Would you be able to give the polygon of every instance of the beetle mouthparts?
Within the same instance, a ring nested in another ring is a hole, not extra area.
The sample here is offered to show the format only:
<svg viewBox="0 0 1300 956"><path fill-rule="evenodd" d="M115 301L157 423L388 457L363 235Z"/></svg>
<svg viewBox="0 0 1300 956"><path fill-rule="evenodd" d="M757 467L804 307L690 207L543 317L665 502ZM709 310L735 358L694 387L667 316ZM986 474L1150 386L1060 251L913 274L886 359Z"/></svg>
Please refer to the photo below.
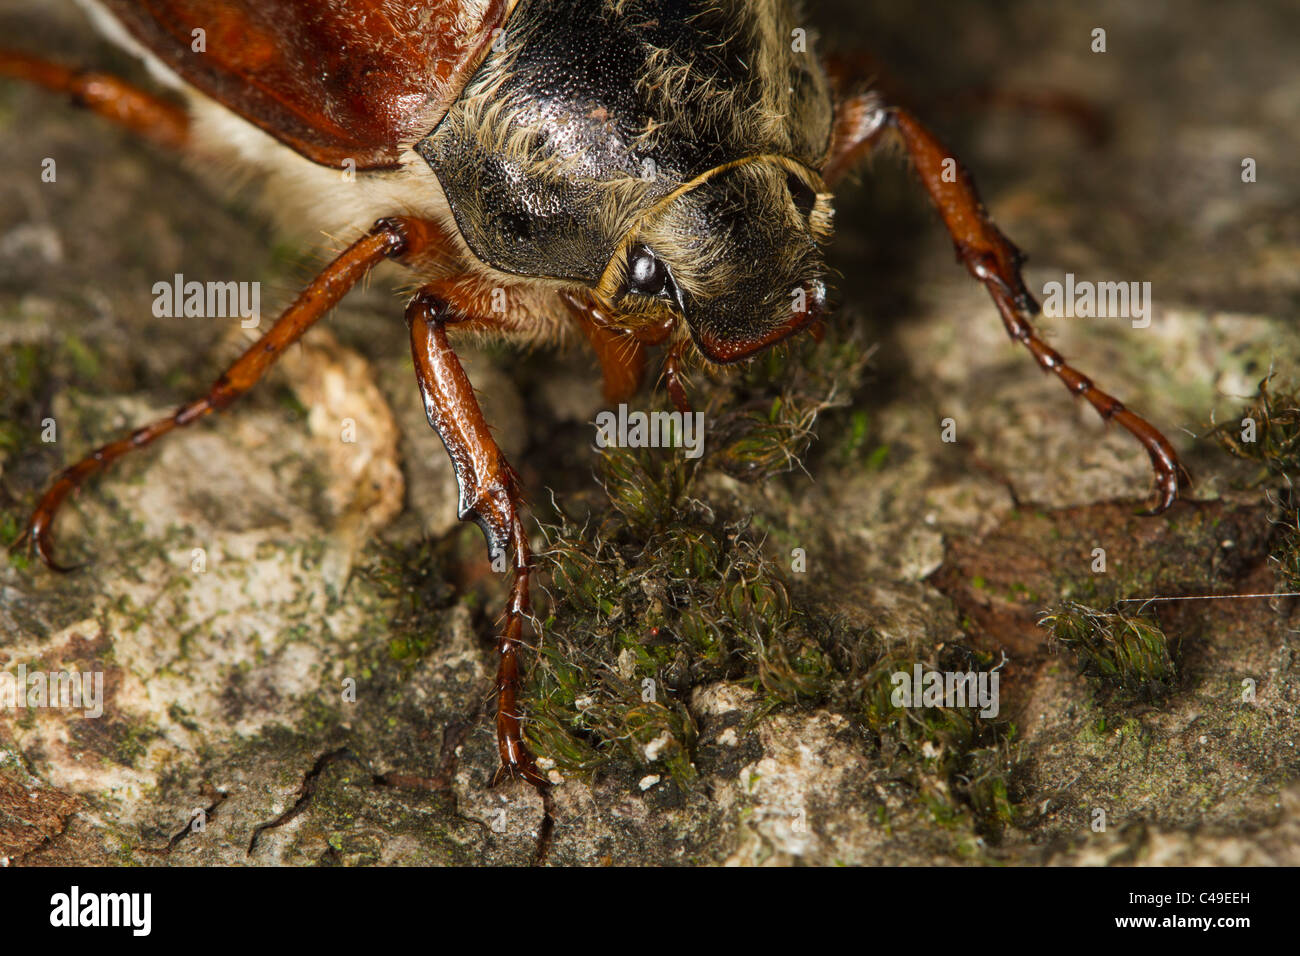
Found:
<svg viewBox="0 0 1300 956"><path fill-rule="evenodd" d="M817 278L796 288L791 296L794 306L788 319L752 337L736 336L720 337L702 329L695 332L695 342L701 353L710 361L721 364L729 364L750 358L767 348L793 336L825 316L826 291L824 282Z"/></svg>

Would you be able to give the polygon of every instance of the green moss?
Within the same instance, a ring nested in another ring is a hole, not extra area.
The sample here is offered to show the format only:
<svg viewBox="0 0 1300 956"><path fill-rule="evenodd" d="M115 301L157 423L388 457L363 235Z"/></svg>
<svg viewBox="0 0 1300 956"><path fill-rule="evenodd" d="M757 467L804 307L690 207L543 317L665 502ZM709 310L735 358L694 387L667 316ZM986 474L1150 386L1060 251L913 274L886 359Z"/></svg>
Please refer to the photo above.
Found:
<svg viewBox="0 0 1300 956"><path fill-rule="evenodd" d="M1276 545L1270 557L1278 576L1278 589L1287 592L1300 592L1300 509L1291 513L1285 521L1280 522Z"/></svg>
<svg viewBox="0 0 1300 956"><path fill-rule="evenodd" d="M40 375L39 353L34 345L15 345L0 351L0 362L5 374L5 385L4 397L19 396L30 392L35 386Z"/></svg>
<svg viewBox="0 0 1300 956"><path fill-rule="evenodd" d="M1215 426L1212 433L1222 448L1234 457L1253 462L1261 467L1257 482L1279 477L1289 484L1290 476L1300 473L1300 394L1292 383L1282 382L1278 388L1270 388L1275 376L1271 374L1260 382L1257 394L1235 419Z"/></svg>
<svg viewBox="0 0 1300 956"><path fill-rule="evenodd" d="M305 421L309 415L311 409L304 405L293 390L287 387L277 389L275 397L277 403L286 413L289 421Z"/></svg>
<svg viewBox="0 0 1300 956"><path fill-rule="evenodd" d="M862 381L871 352L846 328L836 325L820 343L807 338L768 351L714 388L707 402L709 464L739 479L759 480L794 469L807 454L816 435L815 425L821 417L849 407L853 392ZM842 438L831 454L850 464L861 462L870 437L869 418L864 409L843 413Z"/></svg>
<svg viewBox="0 0 1300 956"><path fill-rule="evenodd" d="M717 454L717 461L725 471L739 477L763 477L792 470L805 452L812 439L814 422L821 408L817 403L793 401L777 396L766 409L759 408L742 411L728 417L727 425L740 432L740 437L730 439Z"/></svg>
<svg viewBox="0 0 1300 956"><path fill-rule="evenodd" d="M957 825L958 820L987 836L996 836L1002 827L1018 820L1011 794L1010 776L1016 763L1010 747L1015 736L1015 726L999 720L982 717L977 706L960 707L898 706L895 702L895 674L912 675L919 666L921 673L988 670L994 662L961 647L946 647L926 659L890 657L876 664L861 683L862 693L857 703L863 724L876 736L882 753L891 754L892 773L910 782L924 797L923 802L937 822Z"/></svg>
<svg viewBox="0 0 1300 956"><path fill-rule="evenodd" d="M696 730L684 703L692 687L719 679L743 682L759 691L765 707L818 698L826 693L835 667L814 634L817 627L794 606L782 570L764 556L744 522L728 522L691 496L695 466L680 456L610 449L603 458L602 475L611 509L597 528L567 520L547 527L552 614L542 625L542 646L527 689L529 733L538 751L568 773L586 773L618 763L638 773L654 768L685 784L695 777L691 758Z"/></svg>
<svg viewBox="0 0 1300 956"><path fill-rule="evenodd" d="M161 730L138 722L113 722L110 732L113 740L113 756L116 761L126 766L134 766L146 753L150 742L162 736Z"/></svg>
<svg viewBox="0 0 1300 956"><path fill-rule="evenodd" d="M852 412L849 417L848 427L844 429L839 439L837 447L837 457L843 464L851 464L860 459L861 453L867 442L870 424L870 417L866 411L860 409Z"/></svg>
<svg viewBox="0 0 1300 956"><path fill-rule="evenodd" d="M179 725L192 732L197 732L201 729L198 724L194 719L191 711L186 709L178 702L173 702L168 709L169 718Z"/></svg>
<svg viewBox="0 0 1300 956"><path fill-rule="evenodd" d="M1259 383L1257 393L1234 420L1213 426L1212 434L1223 449L1236 458L1251 462L1259 466L1251 484L1264 487L1267 496L1281 516L1274 524L1270 560L1277 572L1279 590L1300 591L1300 506L1292 478L1300 472L1300 391L1292 381L1282 380L1274 385L1275 374L1271 373Z"/></svg>
<svg viewBox="0 0 1300 956"><path fill-rule="evenodd" d="M1147 619L1118 612L1105 612L1074 602L1065 602L1041 617L1039 624L1050 631L1054 640L1074 652L1081 673L1098 681L1102 686L1139 699L1149 700L1161 698L1172 689L1178 677L1177 662L1178 642L1167 637L1155 623Z"/></svg>
<svg viewBox="0 0 1300 956"><path fill-rule="evenodd" d="M62 340L62 348L69 363L79 377L84 381L92 381L100 375L102 368L98 355L81 339L73 334L66 334Z"/></svg>
<svg viewBox="0 0 1300 956"><path fill-rule="evenodd" d="M40 441L41 395L50 379L50 374L42 363L40 351L32 345L12 345L0 349L0 462L15 454L37 445Z"/></svg>
<svg viewBox="0 0 1300 956"><path fill-rule="evenodd" d="M864 463L865 469L869 471L878 471L884 468L890 453L890 448L887 444L883 444L876 447L867 457Z"/></svg>

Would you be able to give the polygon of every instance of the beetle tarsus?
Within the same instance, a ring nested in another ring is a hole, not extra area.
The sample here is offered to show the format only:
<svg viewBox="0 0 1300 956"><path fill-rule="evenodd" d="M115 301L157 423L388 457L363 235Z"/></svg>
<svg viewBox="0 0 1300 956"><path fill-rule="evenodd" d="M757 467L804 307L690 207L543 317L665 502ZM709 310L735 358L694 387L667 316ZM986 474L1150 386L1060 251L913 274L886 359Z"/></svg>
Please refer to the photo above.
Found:
<svg viewBox="0 0 1300 956"><path fill-rule="evenodd" d="M284 350L337 304L339 300L377 264L412 244L407 220L384 220L338 255L297 297L270 329L215 381L207 394L180 407L170 414L103 446L59 474L39 502L28 523L27 538L44 564L54 571L69 572L81 566L61 566L53 557L52 528L58 511L70 493L127 453L145 447L178 427L189 425L214 411L222 409L253 387Z"/></svg>
<svg viewBox="0 0 1300 956"><path fill-rule="evenodd" d="M68 574L85 567L86 562L66 566L54 559L52 530L53 520L58 509L71 491L75 490L91 474L103 466L99 458L100 452L96 452L93 456L59 474L30 517L24 536L16 544L26 539L31 549L48 569L57 573Z"/></svg>
<svg viewBox="0 0 1300 956"><path fill-rule="evenodd" d="M995 303L1010 337L1026 347L1044 370L1054 372L1073 394L1084 396L1104 420L1117 422L1142 444L1151 459L1157 486L1157 503L1144 514L1158 514L1168 509L1179 494L1181 479L1188 475L1171 444L1158 429L1130 410L1073 367L1039 337L1029 319L1041 308L1024 284L1020 268L1025 256L990 220L969 172L938 139L905 110L883 105L875 93L863 93L843 101L837 110L836 135L827 164L827 180L833 182L877 143L882 132L889 128L898 134L917 173L954 242L957 256L973 277L983 283Z"/></svg>

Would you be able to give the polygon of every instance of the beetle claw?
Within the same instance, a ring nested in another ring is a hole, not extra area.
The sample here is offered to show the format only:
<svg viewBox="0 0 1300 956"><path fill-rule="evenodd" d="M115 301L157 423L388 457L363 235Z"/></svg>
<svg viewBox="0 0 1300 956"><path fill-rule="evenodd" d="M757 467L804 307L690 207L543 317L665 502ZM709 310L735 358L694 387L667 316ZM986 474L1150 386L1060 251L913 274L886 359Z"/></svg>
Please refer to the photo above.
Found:
<svg viewBox="0 0 1300 956"><path fill-rule="evenodd" d="M89 562L67 565L61 564L54 557L49 525L44 515L38 513L31 521L27 530L15 545L26 539L30 542L29 550L35 553L46 567L52 571L62 574L68 574L86 567Z"/></svg>
<svg viewBox="0 0 1300 956"><path fill-rule="evenodd" d="M1162 460L1157 460L1153 455L1153 464L1155 468L1158 497L1154 505L1149 508L1136 512L1139 516L1148 517L1157 516L1167 511L1174 503L1183 487L1192 483L1191 475L1181 462L1176 460L1172 469Z"/></svg>

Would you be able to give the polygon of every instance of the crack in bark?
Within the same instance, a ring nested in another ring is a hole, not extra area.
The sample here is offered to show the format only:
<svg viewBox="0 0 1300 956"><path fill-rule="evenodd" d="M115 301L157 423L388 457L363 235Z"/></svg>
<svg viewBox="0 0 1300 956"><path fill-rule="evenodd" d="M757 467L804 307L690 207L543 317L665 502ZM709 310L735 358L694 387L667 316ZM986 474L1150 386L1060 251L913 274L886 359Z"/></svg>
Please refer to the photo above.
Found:
<svg viewBox="0 0 1300 956"><path fill-rule="evenodd" d="M168 857L179 843L192 833L195 820L202 814L206 826L207 822L216 816L217 809L229 797L229 793L220 789L206 786L199 791L202 795L213 798L213 802L208 806L192 814L183 828L172 836L164 847L158 848L143 847L139 848L139 852L160 857Z"/></svg>
<svg viewBox="0 0 1300 956"><path fill-rule="evenodd" d="M349 760L361 763L360 759L345 746L322 755L304 777L296 800L292 806L272 820L255 828L248 846L247 855L251 856L255 850L260 836L264 831L277 828L289 822L301 814L317 791L319 778L327 767L341 760Z"/></svg>
<svg viewBox="0 0 1300 956"><path fill-rule="evenodd" d="M53 850L57 841L65 835L76 812L71 812L61 818L61 825L57 831L43 835L40 842L18 855L9 858L9 865L28 865L34 857L41 856Z"/></svg>
<svg viewBox="0 0 1300 956"><path fill-rule="evenodd" d="M485 711L480 706L464 720L450 723L444 730L437 773L430 777L410 774L390 773L373 775L375 785L400 789L412 789L451 794L455 816L489 832L490 828L480 820L467 817L460 813L452 784L459 760L457 751L475 725L483 718ZM543 803L543 818L538 834L531 865L536 866L544 865L553 842L554 826L553 803L549 789L539 790Z"/></svg>
<svg viewBox="0 0 1300 956"><path fill-rule="evenodd" d="M539 791L543 802L543 819L540 827L531 865L537 867L544 866L554 841L554 825L553 800L550 788Z"/></svg>
<svg viewBox="0 0 1300 956"><path fill-rule="evenodd" d="M401 789L419 789L437 792L451 792L451 785L458 762L457 751L483 713L479 711L466 720L450 722L444 730L440 750L438 770L432 777L397 773L375 774L372 779L376 785Z"/></svg>

